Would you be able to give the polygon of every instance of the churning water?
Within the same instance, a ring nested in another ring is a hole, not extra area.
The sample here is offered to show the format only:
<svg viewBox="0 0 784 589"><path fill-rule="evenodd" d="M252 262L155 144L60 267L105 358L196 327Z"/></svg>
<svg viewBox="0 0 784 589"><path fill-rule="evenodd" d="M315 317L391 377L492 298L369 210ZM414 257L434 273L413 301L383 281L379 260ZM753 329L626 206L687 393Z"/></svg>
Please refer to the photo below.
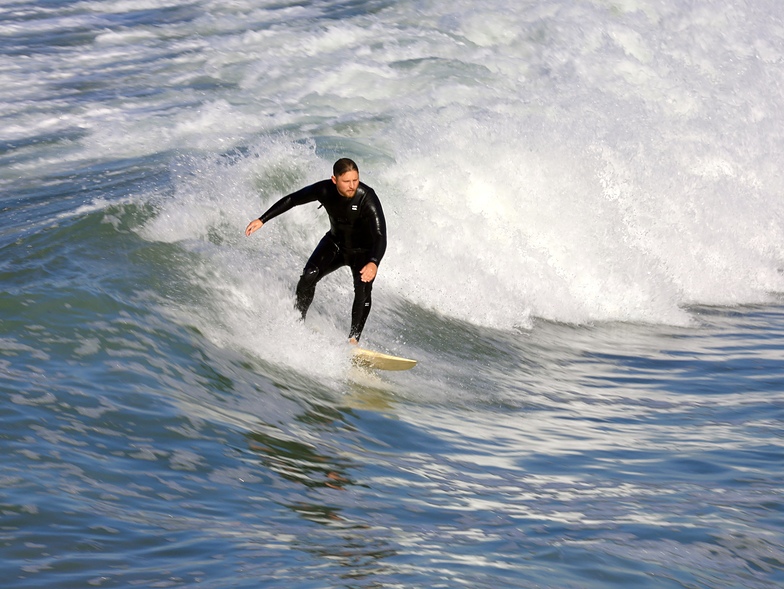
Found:
<svg viewBox="0 0 784 589"><path fill-rule="evenodd" d="M780 164L784 143L784 6L777 2L655 0L276 0L4 1L0 5L0 450L0 569L4 587L535 588L772 588L784 585L784 198ZM328 224L322 209L295 208L246 239L243 227L285 193L329 176L334 159L351 156L384 205L390 235L363 344L421 360L410 372L367 374L351 369L346 341L352 292L347 270L323 280L306 324L297 321L292 292L302 266Z"/></svg>

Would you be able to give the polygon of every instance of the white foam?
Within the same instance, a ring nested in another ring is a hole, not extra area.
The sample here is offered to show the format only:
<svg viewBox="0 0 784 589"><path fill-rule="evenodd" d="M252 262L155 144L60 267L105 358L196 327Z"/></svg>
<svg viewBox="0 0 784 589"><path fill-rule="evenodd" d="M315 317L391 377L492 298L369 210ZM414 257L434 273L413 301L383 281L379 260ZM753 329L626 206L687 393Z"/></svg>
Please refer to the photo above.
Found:
<svg viewBox="0 0 784 589"><path fill-rule="evenodd" d="M614 2L456 0L447 6L404 2L337 20L324 17L318 4L271 8L248 2L223 3L204 0L192 19L163 25L106 28L94 40L62 57L37 57L30 67L42 69L43 85L100 70L122 91L136 86L156 90L138 97L120 92L117 99L35 97L23 92L21 106L2 93L3 109L16 113L6 128L7 138L78 129L86 136L61 147L59 163L173 152L187 153L173 162L174 194L142 232L149 239L182 243L222 270L214 294L220 300L227 285L246 296L257 284L225 263L233 255L251 265L271 284L291 286L325 223L323 211L292 211L250 242L240 235L246 222L287 191L328 175L332 159L345 152L359 160L363 179L379 191L387 213L391 242L376 287L382 297L401 298L451 317L502 329L529 325L532 316L571 322L606 320L684 323L690 318L683 308L692 303L731 304L762 301L782 289L782 178L774 155L784 147L784 119L780 106L782 5L770 1L731 7L637 0ZM128 3L82 3L80 17L62 17L60 27L79 26L130 9ZM348 289L340 280L319 295L320 314L340 324ZM54 162L50 151L14 164L14 173L37 173ZM251 156L228 163L218 155L238 146L251 147ZM277 285L254 303L290 292ZM6 72L2 78L21 90L21 76ZM282 324L268 333L272 341L280 340L287 328ZM150 2L147 7L186 6L173 2ZM237 314L238 325L247 319L251 306Z"/></svg>

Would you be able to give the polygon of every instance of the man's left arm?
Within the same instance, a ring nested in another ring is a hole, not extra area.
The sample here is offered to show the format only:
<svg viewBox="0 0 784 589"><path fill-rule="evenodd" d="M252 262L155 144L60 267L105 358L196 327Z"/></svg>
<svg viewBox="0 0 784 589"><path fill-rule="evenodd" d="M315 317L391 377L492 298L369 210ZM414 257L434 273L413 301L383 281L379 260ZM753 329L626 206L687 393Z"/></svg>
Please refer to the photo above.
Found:
<svg viewBox="0 0 784 589"><path fill-rule="evenodd" d="M373 191L366 200L367 211L366 216L369 231L372 243L370 260L360 271L363 282L371 282L376 276L378 268L386 250L387 244L387 235L385 218L383 212L380 201Z"/></svg>

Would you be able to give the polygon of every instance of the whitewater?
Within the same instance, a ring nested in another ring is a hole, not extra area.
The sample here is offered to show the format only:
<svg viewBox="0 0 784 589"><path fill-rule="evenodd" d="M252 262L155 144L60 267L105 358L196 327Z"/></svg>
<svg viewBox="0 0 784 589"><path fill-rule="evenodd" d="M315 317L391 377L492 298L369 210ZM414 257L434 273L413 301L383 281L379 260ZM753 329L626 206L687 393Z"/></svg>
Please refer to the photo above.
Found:
<svg viewBox="0 0 784 589"><path fill-rule="evenodd" d="M0 569L6 587L273 587L772 588L784 584L784 271L784 183L779 162L784 146L784 7L776 2L653 0L236 0L46 1L0 1L0 440L5 465L0 473ZM328 176L337 158L352 157L384 205L390 242L375 285L363 346L419 360L411 372L375 373L352 368L347 338L352 291L348 270L324 278L304 324L293 307L293 290L302 267L329 223L316 205L294 208L247 239L243 229L280 197Z"/></svg>

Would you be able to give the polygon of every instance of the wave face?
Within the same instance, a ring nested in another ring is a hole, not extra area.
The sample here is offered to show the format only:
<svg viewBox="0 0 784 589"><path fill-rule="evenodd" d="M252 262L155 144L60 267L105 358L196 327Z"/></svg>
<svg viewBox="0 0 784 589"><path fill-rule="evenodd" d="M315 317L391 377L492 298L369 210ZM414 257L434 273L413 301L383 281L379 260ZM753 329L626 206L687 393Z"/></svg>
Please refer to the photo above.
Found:
<svg viewBox="0 0 784 589"><path fill-rule="evenodd" d="M0 449L4 459L0 483L0 573L7 587L377 587L769 589L782 586L782 411L784 396L782 195L784 3L675 0L59 0L7 0L0 9ZM335 158L352 157L383 202L390 234L362 344L421 361L406 373L368 374L351 368L346 340L352 292L347 270L325 278L304 324L293 310L293 289L304 262L329 224L316 206L299 206L246 239L243 228L281 196L328 176Z"/></svg>
<svg viewBox="0 0 784 589"><path fill-rule="evenodd" d="M19 18L4 25L14 50L6 53L2 102L15 118L2 131L8 144L6 181L32 177L77 162L182 154L162 208L143 233L149 240L199 240L210 234L230 243L238 258L252 248L233 239L240 226L286 192L329 175L331 161L344 153L360 161L363 179L381 194L389 217L391 244L379 288L394 297L470 323L500 328L528 327L533 317L576 323L611 320L684 324L688 305L757 303L782 289L781 175L775 157L782 144L779 80L782 65L778 31L782 9L773 1L727 7L724 3L640 2L490 2L392 2L202 3L150 2L132 10L125 2L79 3L58 11L21 5ZM254 248L297 252L298 257L268 269L275 280L289 282L324 226L318 214L280 221L287 231ZM25 67L10 67L22 52L31 53ZM54 54L39 49L46 42L58 44ZM134 195L149 203L151 193Z"/></svg>

